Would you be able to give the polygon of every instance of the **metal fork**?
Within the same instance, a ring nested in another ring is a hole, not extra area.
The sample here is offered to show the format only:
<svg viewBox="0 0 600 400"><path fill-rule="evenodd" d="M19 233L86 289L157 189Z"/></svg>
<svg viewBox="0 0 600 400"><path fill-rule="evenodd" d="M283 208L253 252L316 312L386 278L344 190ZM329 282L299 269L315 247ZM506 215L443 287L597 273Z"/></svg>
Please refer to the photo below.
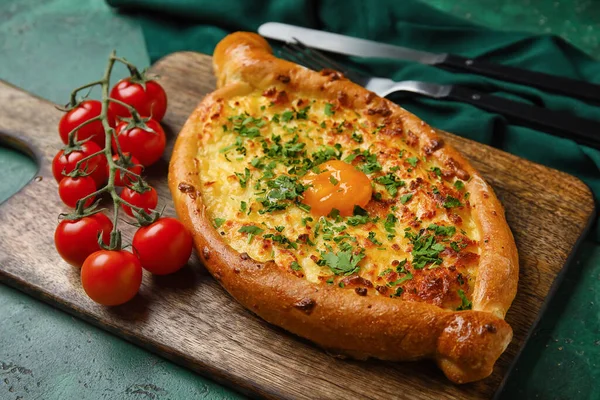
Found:
<svg viewBox="0 0 600 400"><path fill-rule="evenodd" d="M282 55L289 60L305 66L313 70L332 69L338 71L351 81L383 97L399 92L410 92L437 99L444 99L468 103L481 109L502 115L515 124L565 137L586 145L600 148L600 123L592 120L577 117L567 113L554 111L520 102L454 85L446 85L417 81L403 81L397 82L387 78L370 76L344 67L315 49L309 48L296 39L296 43L288 42L282 49Z"/></svg>

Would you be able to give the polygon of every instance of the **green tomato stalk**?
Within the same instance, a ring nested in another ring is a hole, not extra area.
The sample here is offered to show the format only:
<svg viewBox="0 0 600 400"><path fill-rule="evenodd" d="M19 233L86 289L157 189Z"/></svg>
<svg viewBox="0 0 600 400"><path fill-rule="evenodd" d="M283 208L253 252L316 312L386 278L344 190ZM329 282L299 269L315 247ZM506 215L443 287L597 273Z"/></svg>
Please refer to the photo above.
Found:
<svg viewBox="0 0 600 400"><path fill-rule="evenodd" d="M149 214L142 208L134 205L121 198L116 191L115 178L118 170L122 179L134 177L140 187L148 187L146 183L141 176L128 170L132 165L130 157L124 156L114 130L109 124L108 115L109 103L113 102L128 108L134 122L142 122L143 120L135 108L123 102L109 97L110 79L115 62L123 63L128 69L132 77L137 78L142 75L134 65L122 58L116 56L115 50L110 56L102 79L84 85L73 90L70 96L70 101L66 108L61 110L68 111L78 105L77 94L82 90L97 86L101 86L102 98L101 103L102 107L100 115L84 122L72 130L69 134L69 146L77 143L75 139L77 131L86 125L95 121L101 121L105 134L105 148L83 158L77 162L74 171L82 171L82 165L88 160L98 156L104 155L108 164L109 175L107 184L96 191L80 199L77 203L75 213L68 219L77 219L101 211L96 209L98 201L89 207L85 207L86 200L108 193L113 203L113 229L110 235L110 242L107 246L99 237L100 246L107 250L120 250L122 246L121 232L118 228L118 219L120 206L125 205L131 208L138 221L142 225L147 225L157 220L161 216L157 211ZM119 160L113 160L112 142L114 139Z"/></svg>

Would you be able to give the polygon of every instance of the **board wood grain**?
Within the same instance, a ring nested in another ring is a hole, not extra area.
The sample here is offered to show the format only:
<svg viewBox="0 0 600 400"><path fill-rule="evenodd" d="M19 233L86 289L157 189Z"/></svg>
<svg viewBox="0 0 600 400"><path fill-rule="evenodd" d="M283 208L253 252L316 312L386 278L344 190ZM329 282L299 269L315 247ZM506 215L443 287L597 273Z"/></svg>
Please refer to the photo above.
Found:
<svg viewBox="0 0 600 400"><path fill-rule="evenodd" d="M78 270L63 262L53 248L53 234L59 213L66 211L60 202L50 168L52 158L61 145L55 128L61 115L50 103L4 83L0 83L0 101L11 106L0 108L0 140L35 156L40 168L37 177L18 193L0 206L0 280L143 347L254 397L297 399L329 399L352 398L377 399L487 399L494 396L540 315L546 300L594 212L593 196L585 184L570 175L535 164L492 148L443 132L443 137L466 156L494 188L506 208L507 218L515 237L520 257L520 277L518 294L506 318L514 330L514 339L498 362L492 375L483 381L464 385L451 384L431 362L393 363L372 361L362 362L334 358L307 342L262 321L236 303L192 256L188 267L171 276L155 277L145 274L140 294L129 304L112 308L100 307L89 300L81 288ZM168 136L168 145L163 159L146 171L150 182L158 189L161 204L166 206L165 214L173 216L173 206L166 182L168 161L174 139L189 114L204 95L214 89L210 57L194 53L175 53L158 62L151 70L160 76L169 98L169 110L163 122ZM134 229L123 224L125 241L131 238Z"/></svg>

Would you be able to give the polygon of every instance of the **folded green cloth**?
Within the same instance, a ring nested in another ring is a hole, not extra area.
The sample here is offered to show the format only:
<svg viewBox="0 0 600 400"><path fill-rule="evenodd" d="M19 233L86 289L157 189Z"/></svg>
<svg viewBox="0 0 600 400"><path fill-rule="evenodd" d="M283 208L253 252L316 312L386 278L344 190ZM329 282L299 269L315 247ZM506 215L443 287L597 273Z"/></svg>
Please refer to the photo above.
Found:
<svg viewBox="0 0 600 400"><path fill-rule="evenodd" d="M376 2L357 0L338 0L316 1L280 0L242 1L228 0L107 0L110 5L139 13L150 56L153 61L171 52L182 50L193 50L211 54L217 42L228 33L240 30L255 31L262 22L275 21L290 23L435 52L448 52L543 72L600 83L600 64L558 37L546 35L539 36L518 32L504 32L488 29L451 16L414 0L381 0ZM488 143L522 157L578 176L591 187L596 196L600 196L600 151L546 133L508 124L504 118L463 103L428 99L416 96L405 96L398 102L404 107L438 128L484 143ZM430 66L395 60L352 58L355 65L370 73L399 80L408 79L460 84L555 110L567 111L583 117L600 120L599 108L574 99L545 93L536 89L469 74L452 72Z"/></svg>

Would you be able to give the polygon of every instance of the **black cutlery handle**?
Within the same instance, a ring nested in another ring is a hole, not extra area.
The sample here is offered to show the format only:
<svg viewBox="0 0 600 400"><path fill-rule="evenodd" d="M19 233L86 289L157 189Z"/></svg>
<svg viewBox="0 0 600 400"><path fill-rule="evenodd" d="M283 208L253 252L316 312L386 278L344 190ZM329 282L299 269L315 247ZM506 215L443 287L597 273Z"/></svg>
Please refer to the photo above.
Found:
<svg viewBox="0 0 600 400"><path fill-rule="evenodd" d="M594 147L600 148L600 123L590 120L577 117L567 113L554 111L520 102L507 99L497 96L486 94L463 87L454 86L445 98L471 104L482 109L505 116L508 120L516 124L557 135L574 140L579 143Z"/></svg>
<svg viewBox="0 0 600 400"><path fill-rule="evenodd" d="M435 65L444 66L494 78L505 81L521 84L538 88L546 91L581 99L596 102L600 102L600 85L595 84L534 71L478 60L450 54L447 54L445 58Z"/></svg>

